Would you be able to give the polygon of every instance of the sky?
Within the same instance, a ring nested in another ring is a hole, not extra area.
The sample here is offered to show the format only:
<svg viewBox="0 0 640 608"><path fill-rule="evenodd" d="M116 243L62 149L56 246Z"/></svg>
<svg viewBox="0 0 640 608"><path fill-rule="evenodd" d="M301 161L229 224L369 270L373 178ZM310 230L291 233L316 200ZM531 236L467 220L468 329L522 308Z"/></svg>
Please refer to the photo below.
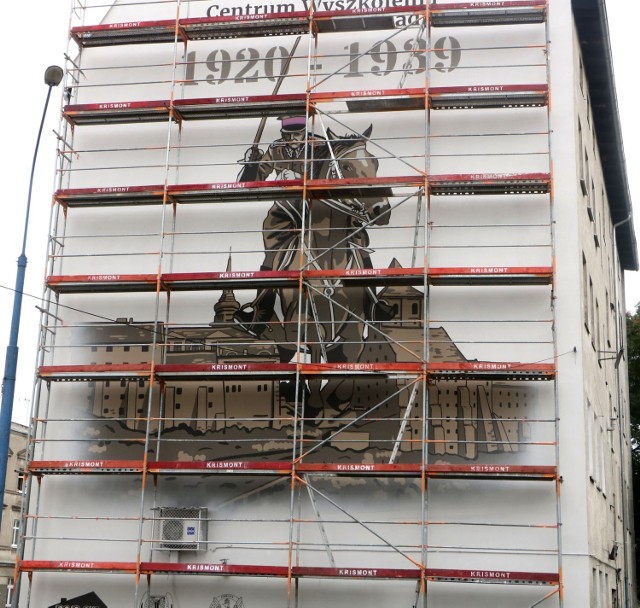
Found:
<svg viewBox="0 0 640 608"><path fill-rule="evenodd" d="M0 221L0 360L4 370L6 345L8 341L18 256L21 250L25 212L33 153L47 90L43 77L46 66L53 64L63 66L67 45L70 2L66 0L31 0L27 2L9 2L3 6L4 24L0 45L7 73L0 105L7 135L0 173L2 177L4 212ZM34 181L27 245L28 262L19 339L19 361L13 415L14 421L27 424L31 400L37 351L39 314L37 308L42 293L51 198L55 185L54 178L56 141L61 103L61 89L54 89L41 140ZM607 0L615 78L631 196L636 205L640 207L640 115L637 111L637 62L631 44L636 25L640 20L640 3L627 0ZM640 273L626 272L626 307L632 311L640 300ZM640 236L640 210L635 218L635 233ZM70 43L70 54L74 55L75 47Z"/></svg>

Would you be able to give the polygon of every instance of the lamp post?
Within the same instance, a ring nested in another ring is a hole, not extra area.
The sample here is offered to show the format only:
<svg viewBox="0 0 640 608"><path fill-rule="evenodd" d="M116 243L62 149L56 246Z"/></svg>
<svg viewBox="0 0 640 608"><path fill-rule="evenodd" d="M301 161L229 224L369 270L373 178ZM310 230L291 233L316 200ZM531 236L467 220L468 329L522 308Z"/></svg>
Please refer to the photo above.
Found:
<svg viewBox="0 0 640 608"><path fill-rule="evenodd" d="M47 94L33 156L24 222L24 230L21 254L17 261L17 268L11 326L8 345L6 351L5 366L2 387L2 396L0 414L0 499L4 499L8 455L18 356L18 340L23 292L27 262L26 249L29 215L35 168L41 135L50 98L52 88L59 85L65 72L58 66L50 66L45 70L44 81L48 87ZM2 509L0 509L0 526L2 522Z"/></svg>

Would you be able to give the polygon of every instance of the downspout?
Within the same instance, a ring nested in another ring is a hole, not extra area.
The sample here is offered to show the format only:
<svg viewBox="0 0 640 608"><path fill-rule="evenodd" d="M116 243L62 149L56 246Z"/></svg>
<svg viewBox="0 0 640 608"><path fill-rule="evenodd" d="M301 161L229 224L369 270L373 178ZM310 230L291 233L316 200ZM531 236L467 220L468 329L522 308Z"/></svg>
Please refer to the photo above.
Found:
<svg viewBox="0 0 640 608"><path fill-rule="evenodd" d="M629 535L627 529L629 501L626 486L627 471L628 465L627 450L625 450L624 430L627 426L626 413L621 406L620 389L620 365L615 367L616 389L616 400L618 412L618 427L620 451L620 479L622 527L623 566L624 580L625 608L631 608L631 587L629 577L629 554L628 541ZM626 218L613 224L612 229L613 242L615 243L614 258L614 294L616 309L616 330L615 334L617 354L624 348L621 330L618 280L619 262L616 233L618 227L631 221L633 217L631 212Z"/></svg>

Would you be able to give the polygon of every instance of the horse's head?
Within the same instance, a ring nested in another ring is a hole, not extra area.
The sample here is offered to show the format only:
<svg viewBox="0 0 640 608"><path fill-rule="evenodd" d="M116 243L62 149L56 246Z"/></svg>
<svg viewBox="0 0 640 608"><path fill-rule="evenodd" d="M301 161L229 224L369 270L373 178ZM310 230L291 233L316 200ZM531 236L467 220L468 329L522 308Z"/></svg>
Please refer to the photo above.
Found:
<svg viewBox="0 0 640 608"><path fill-rule="evenodd" d="M332 160L329 164L327 176L340 179L365 178L376 176L379 165L378 159L369 152L366 146L372 131L372 124L361 134L348 134L344 136L337 136L328 128L327 132ZM389 223L390 205L387 196L379 196L375 197L361 197L353 201L359 206L364 214L373 224L384 225Z"/></svg>

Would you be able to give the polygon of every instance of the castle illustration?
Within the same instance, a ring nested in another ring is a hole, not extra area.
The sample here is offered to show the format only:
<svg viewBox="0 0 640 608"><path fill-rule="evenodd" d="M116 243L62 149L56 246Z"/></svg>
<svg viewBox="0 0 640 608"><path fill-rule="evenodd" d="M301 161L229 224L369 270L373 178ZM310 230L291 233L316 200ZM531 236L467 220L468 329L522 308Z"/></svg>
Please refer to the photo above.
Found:
<svg viewBox="0 0 640 608"><path fill-rule="evenodd" d="M305 435L317 439L330 437L325 447L339 452L369 452L375 447L383 460L395 449L399 458L418 459L426 441L431 455L469 460L484 454L518 452L529 437L528 411L534 398L531 389L515 383L479 380L418 382L412 377L375 375L356 379L349 407L340 412L323 411L319 420L307 423ZM90 381L85 409L97 420L117 421L120 432L131 438L147 430L147 416L152 419L150 431L166 437L184 437L189 441L173 454L173 458L249 457L254 458L290 449L296 393L294 382L273 377L216 377L210 373L199 380L172 379L151 388L147 379ZM275 342L257 338L234 323L233 315L241 307L232 289L224 289L214 306L214 318L209 324L171 327L120 318L114 323L91 324L79 328L75 343L83 346L92 364L158 363L189 365L200 364L276 363L280 361ZM383 363L420 361L423 357L423 292L411 286L386 286L377 294L394 310L393 318L370 326L361 361ZM429 357L431 361L468 362L443 327L429 327ZM429 437L423 437L422 416L426 408L429 418ZM117 451L116 442L110 443L110 450Z"/></svg>

